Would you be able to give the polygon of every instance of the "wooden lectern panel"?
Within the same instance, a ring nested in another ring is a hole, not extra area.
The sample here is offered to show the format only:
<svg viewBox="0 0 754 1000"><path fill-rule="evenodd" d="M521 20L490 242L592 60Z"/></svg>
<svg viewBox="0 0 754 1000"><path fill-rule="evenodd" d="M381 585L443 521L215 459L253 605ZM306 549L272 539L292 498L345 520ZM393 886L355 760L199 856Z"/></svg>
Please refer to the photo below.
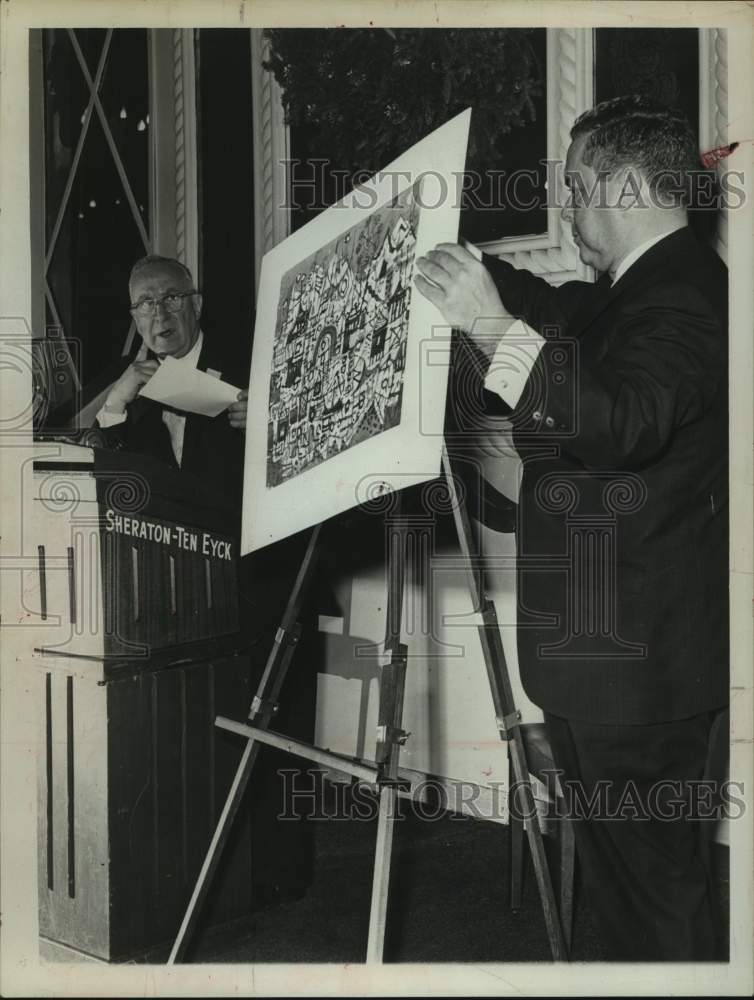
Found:
<svg viewBox="0 0 754 1000"><path fill-rule="evenodd" d="M38 882L40 935L51 940L68 944L89 955L109 958L109 883L107 802L108 783L106 687L100 686L86 669L77 671L71 661L48 660L39 672L40 708L44 731L38 771Z"/></svg>
<svg viewBox="0 0 754 1000"><path fill-rule="evenodd" d="M240 740L213 725L216 714L238 716L239 706L249 706L257 680L239 634L236 539L227 510L216 508L177 474L171 476L135 456L104 456L103 463L88 461L46 463L35 470L34 543L39 565L26 574L25 608L37 626L33 660L39 685L40 733L38 772L38 890L41 939L85 956L111 961L127 960L173 941L241 753ZM251 898L250 814L247 808L229 848L204 918L209 926L249 914ZM123 482L135 482L139 489L123 490Z"/></svg>
<svg viewBox="0 0 754 1000"><path fill-rule="evenodd" d="M196 879L239 755L239 740L214 726L215 714L237 714L239 704L249 704L253 693L249 659L241 655L220 660L198 662L103 682L101 671L91 663L77 669L70 659L46 658L39 671L40 714L44 722L38 788L40 934L45 938L106 960L121 960L172 940ZM223 868L207 918L213 924L248 914L251 896L251 862L248 814L240 824L235 847Z"/></svg>

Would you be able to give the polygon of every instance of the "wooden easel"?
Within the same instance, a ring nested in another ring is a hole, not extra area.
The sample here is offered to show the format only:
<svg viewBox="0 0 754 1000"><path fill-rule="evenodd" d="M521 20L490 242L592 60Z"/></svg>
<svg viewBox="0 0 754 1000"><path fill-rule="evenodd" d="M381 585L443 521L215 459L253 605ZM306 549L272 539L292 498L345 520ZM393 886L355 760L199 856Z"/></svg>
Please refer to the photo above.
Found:
<svg viewBox="0 0 754 1000"><path fill-rule="evenodd" d="M168 961L169 965L183 959L244 793L260 746L265 743L315 763L331 766L379 789L379 810L366 962L379 964L383 957L396 801L401 785L398 771L400 750L408 736L401 728L408 647L401 642L403 601L405 580L406 522L393 516L389 533L387 622L381 678L375 763L366 762L317 748L269 730L281 688L301 634L299 617L319 552L321 525L315 526L252 704L247 724L217 716L216 726L246 737L246 745ZM487 598L472 562L472 530L467 510L460 499L445 448L442 462L481 643L500 737L508 746L514 774L524 811L527 834L553 960L567 960L567 951L541 836L522 737L520 731L520 713L515 706L494 603Z"/></svg>

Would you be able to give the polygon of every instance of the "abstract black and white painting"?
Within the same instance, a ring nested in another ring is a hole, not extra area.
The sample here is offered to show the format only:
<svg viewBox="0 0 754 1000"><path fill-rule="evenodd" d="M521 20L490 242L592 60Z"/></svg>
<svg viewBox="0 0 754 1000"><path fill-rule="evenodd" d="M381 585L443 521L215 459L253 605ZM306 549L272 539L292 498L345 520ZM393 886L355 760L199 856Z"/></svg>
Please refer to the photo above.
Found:
<svg viewBox="0 0 754 1000"><path fill-rule="evenodd" d="M418 182L284 275L281 286L270 379L267 486L274 487L400 423L412 287L411 280L420 210Z"/></svg>
<svg viewBox="0 0 754 1000"><path fill-rule="evenodd" d="M456 184L464 169L470 114L467 110L412 147L407 153L275 247L263 259L251 367L245 465L242 552L253 551L378 496L435 478L440 469L450 331L435 306L413 291L414 261L439 242L457 240L460 203Z"/></svg>

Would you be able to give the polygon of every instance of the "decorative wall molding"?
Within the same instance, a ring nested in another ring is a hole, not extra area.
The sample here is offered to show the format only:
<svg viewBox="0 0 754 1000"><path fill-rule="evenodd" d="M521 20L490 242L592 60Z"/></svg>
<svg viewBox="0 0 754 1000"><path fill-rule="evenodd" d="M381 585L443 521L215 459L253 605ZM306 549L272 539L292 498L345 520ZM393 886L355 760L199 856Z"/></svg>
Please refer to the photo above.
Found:
<svg viewBox="0 0 754 1000"><path fill-rule="evenodd" d="M173 79L175 166L175 235L176 256L187 266L198 281L198 203L197 180L196 103L196 79L193 29L173 29Z"/></svg>
<svg viewBox="0 0 754 1000"><path fill-rule="evenodd" d="M198 168L196 108L196 67L193 29L158 29L149 31L150 86L151 198L150 215L153 252L180 259L188 266L198 282L199 242Z"/></svg>
<svg viewBox="0 0 754 1000"><path fill-rule="evenodd" d="M728 82L727 29L700 29L699 34L700 51L699 58L700 87L699 92L699 130L701 151L708 150L728 143ZM716 249L723 260L727 261L728 225L727 209L723 208L719 212ZM727 170L727 160L721 160L717 170Z"/></svg>
<svg viewBox="0 0 754 1000"><path fill-rule="evenodd" d="M253 181L256 194L254 221L255 281L258 288L262 256L290 233L289 186L289 173L288 164L290 157L289 129L285 123L280 89L272 74L263 68L263 62L268 56L268 44L261 29L251 29L251 51L253 134Z"/></svg>
<svg viewBox="0 0 754 1000"><path fill-rule="evenodd" d="M173 74L173 35L172 31L149 29L148 34L150 125L149 129L150 157L150 213L151 249L153 253L172 257L176 256L175 207L175 143L174 136L175 124Z"/></svg>
<svg viewBox="0 0 754 1000"><path fill-rule="evenodd" d="M549 171L548 194L552 203L548 209L548 232L546 237L517 237L486 245L484 249L519 267L523 267L542 275L555 284L574 278L592 279L592 270L581 263L568 226L561 218L559 207L564 201L563 166L570 141L570 130L576 118L593 104L593 31L589 29L547 29L547 83L548 159L552 165Z"/></svg>

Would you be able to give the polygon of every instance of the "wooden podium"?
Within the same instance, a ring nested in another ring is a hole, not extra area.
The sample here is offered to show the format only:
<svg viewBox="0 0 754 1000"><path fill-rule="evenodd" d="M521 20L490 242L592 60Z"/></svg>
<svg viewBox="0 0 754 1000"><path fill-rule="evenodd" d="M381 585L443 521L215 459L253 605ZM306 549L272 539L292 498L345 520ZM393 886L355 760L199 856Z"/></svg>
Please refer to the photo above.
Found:
<svg viewBox="0 0 754 1000"><path fill-rule="evenodd" d="M141 457L67 446L45 446L46 459L35 461L33 515L38 567L26 574L24 603L35 621L33 657L39 694L40 728L38 771L38 881L41 952L47 957L125 960L173 939L237 765L237 740L213 725L216 714L234 714L253 697L251 666L239 629L235 515L203 490L202 485ZM205 926L247 915L251 896L250 823L247 815L238 827L208 907ZM49 459L56 447L62 457Z"/></svg>

